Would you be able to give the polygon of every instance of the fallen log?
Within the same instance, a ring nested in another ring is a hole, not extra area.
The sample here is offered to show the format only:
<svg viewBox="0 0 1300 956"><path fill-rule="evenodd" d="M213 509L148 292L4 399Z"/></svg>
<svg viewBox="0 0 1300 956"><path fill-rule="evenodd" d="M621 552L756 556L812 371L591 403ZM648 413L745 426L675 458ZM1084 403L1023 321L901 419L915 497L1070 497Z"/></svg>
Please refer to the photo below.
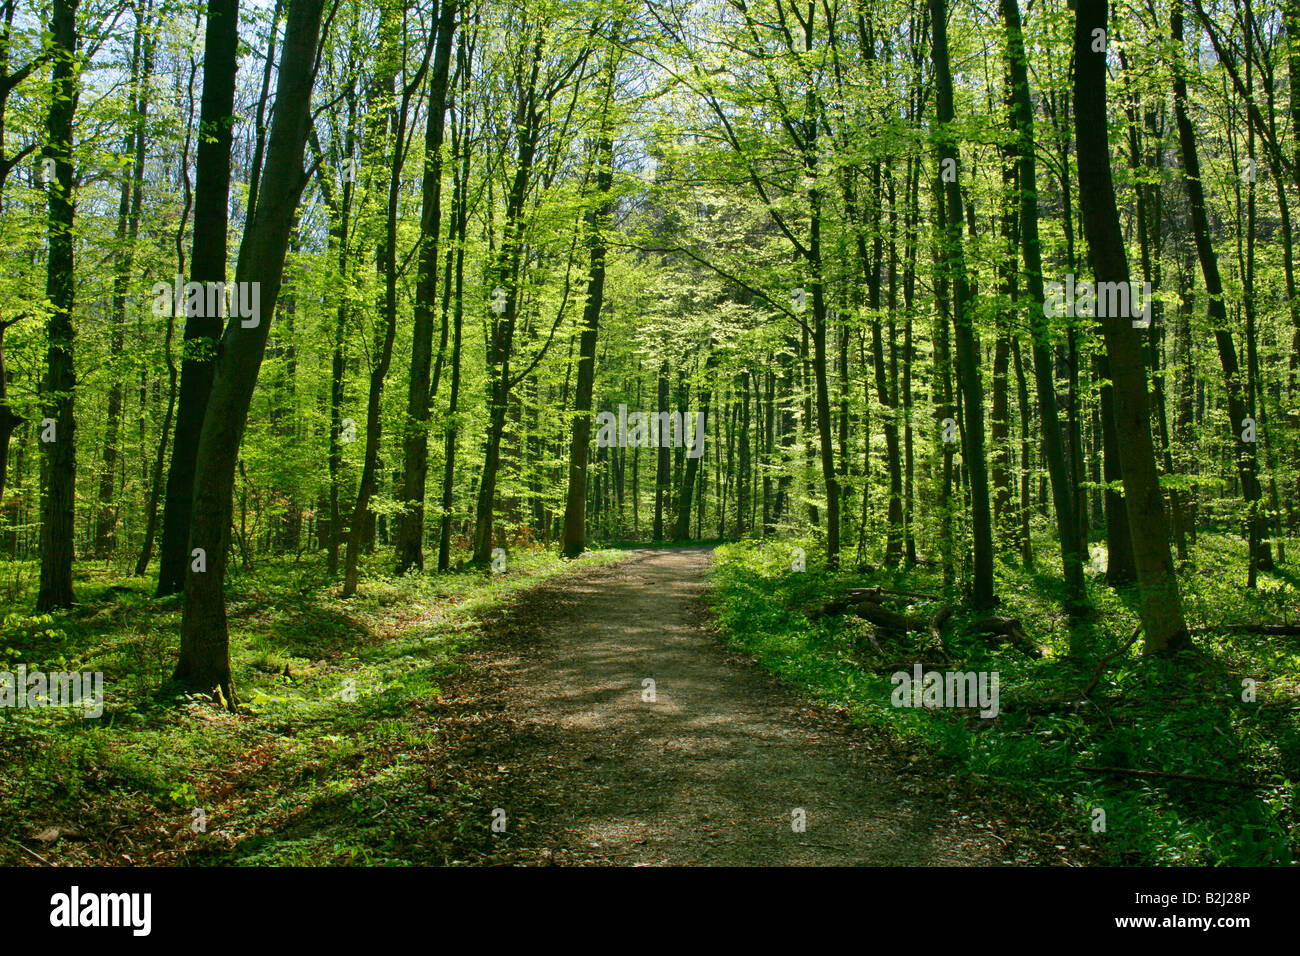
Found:
<svg viewBox="0 0 1300 956"><path fill-rule="evenodd" d="M843 594L825 603L814 613L815 617L852 612L881 626L897 630L920 630L926 626L926 619L918 615L908 615L885 608L883 602L893 597L911 597L936 601L940 596L916 592L911 592L872 587L847 589Z"/></svg>
<svg viewBox="0 0 1300 956"><path fill-rule="evenodd" d="M928 622L929 640L927 650L938 654L946 660L951 660L944 643L942 636L942 627L953 612L952 606L945 604L936 610Z"/></svg>
<svg viewBox="0 0 1300 956"><path fill-rule="evenodd" d="M1018 618L1004 617L995 615L983 618L970 624L971 633L982 634L992 634L1006 637L1015 645L1019 647L1032 657L1037 658L1041 657L1041 651L1028 636Z"/></svg>
<svg viewBox="0 0 1300 956"><path fill-rule="evenodd" d="M886 629L901 631L915 631L926 628L926 619L918 615L909 615L894 611L874 602L864 600L849 609L854 615Z"/></svg>
<svg viewBox="0 0 1300 956"><path fill-rule="evenodd" d="M885 596L903 596L931 600L940 600L940 595L930 593L891 589L873 586L864 588L852 588L846 589L845 594L867 596L874 600L878 600Z"/></svg>

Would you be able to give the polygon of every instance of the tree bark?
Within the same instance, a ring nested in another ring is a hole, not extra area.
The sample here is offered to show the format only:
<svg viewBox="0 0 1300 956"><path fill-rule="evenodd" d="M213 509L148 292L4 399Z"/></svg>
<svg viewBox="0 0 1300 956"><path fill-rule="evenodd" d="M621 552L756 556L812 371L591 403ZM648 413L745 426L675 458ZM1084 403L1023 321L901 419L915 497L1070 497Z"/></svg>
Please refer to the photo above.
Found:
<svg viewBox="0 0 1300 956"><path fill-rule="evenodd" d="M257 325L244 329L237 314L228 322L218 350L211 398L198 445L191 544L206 551L206 568L199 571L197 561L187 562L180 656L173 678L183 686L206 692L218 687L228 705L233 706L237 699L231 677L224 592L224 581L233 507L232 494L237 457L280 288L291 226L306 177L301 166L310 120L310 104L323 0L296 0L290 5L279 70L275 110L258 204L247 225L239 253L235 282L260 283L260 313Z"/></svg>
<svg viewBox="0 0 1300 956"><path fill-rule="evenodd" d="M1190 646L1169 546L1169 537L1151 438L1146 373L1142 360L1140 338L1128 316L1107 316L1101 320L1114 388L1114 415L1140 595L1140 615L1145 634L1144 653L1157 654ZM1075 64L1076 133L1082 218L1095 281L1129 283L1129 273L1110 168L1106 98L1106 58L1107 0L1079 0L1075 31Z"/></svg>
<svg viewBox="0 0 1300 956"><path fill-rule="evenodd" d="M931 0L937 119L940 128L939 153L941 168L951 162L954 173L945 184L947 206L944 263L952 289L954 338L960 391L965 407L965 421L963 455L971 498L971 526L974 552L971 603L975 610L985 610L993 606L993 554L987 466L985 455L983 387L980 375L978 347L973 325L973 313L962 247L962 196L956 173L958 153L947 127L954 115L952 83L949 65L946 26L946 0Z"/></svg>
<svg viewBox="0 0 1300 956"><path fill-rule="evenodd" d="M423 205L419 259L414 312L411 370L409 380L402 494L404 510L398 526L396 548L397 570L400 575L414 565L423 570L424 503L428 466L428 424L431 398L430 388L433 335L433 318L436 301L441 221L442 147L444 136L445 111L453 35L457 14L457 0L442 0L441 9L435 15L438 32L431 75L425 142L425 163L422 187Z"/></svg>
<svg viewBox="0 0 1300 956"><path fill-rule="evenodd" d="M75 371L73 357L75 332L72 313L75 293L74 250L73 122L79 91L76 73L78 50L76 19L79 0L54 0L51 15L52 94L48 113L46 158L53 160L54 175L49 184L48 253L46 294L51 309L47 324L48 347L45 379L43 383L45 421L41 425L41 439L46 452L42 470L42 515L40 537L41 567L36 609L39 614L73 604L72 566L74 554L75 490ZM53 425L53 440L46 441L45 428Z"/></svg>
<svg viewBox="0 0 1300 956"><path fill-rule="evenodd" d="M234 95L238 58L238 0L209 0L205 32L203 89L200 104L200 132L196 154L195 210L190 281L201 283L226 281L228 207L234 115ZM181 378L171 462L164 501L157 597L181 591L190 561L188 543L191 527L197 449L215 374L217 348L223 327L222 315L204 315L201 307L198 314L187 314L183 336Z"/></svg>

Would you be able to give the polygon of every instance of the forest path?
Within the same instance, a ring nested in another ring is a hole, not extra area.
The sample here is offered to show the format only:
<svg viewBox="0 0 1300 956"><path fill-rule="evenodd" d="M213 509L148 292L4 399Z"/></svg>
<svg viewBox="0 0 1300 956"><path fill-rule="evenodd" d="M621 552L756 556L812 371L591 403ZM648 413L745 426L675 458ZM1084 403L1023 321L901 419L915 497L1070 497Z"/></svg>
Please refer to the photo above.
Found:
<svg viewBox="0 0 1300 956"><path fill-rule="evenodd" d="M974 803L932 758L920 756L878 730L853 726L832 710L817 707L751 662L737 656L709 633L702 598L710 552L700 549L636 550L624 561L539 587L490 625L448 690L460 709L476 713L473 743L458 754L477 781L474 814L505 810L506 831L491 836L490 859L509 863L914 865L1061 862L1045 835L1006 825L998 808ZM806 813L805 833L792 828L796 808ZM655 701L643 701L643 680L654 680Z"/></svg>

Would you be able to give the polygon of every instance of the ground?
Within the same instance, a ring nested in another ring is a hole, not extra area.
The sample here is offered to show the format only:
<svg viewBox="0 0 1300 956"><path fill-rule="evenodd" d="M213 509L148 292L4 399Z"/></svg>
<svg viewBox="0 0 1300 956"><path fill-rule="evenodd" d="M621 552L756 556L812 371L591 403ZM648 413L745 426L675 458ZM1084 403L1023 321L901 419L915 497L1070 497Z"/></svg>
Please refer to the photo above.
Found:
<svg viewBox="0 0 1300 956"><path fill-rule="evenodd" d="M477 813L505 821L484 848L493 861L523 863L651 865L981 865L1072 862L1061 839L1030 809L962 785L940 761L900 744L881 729L853 726L841 713L812 704L713 635L702 600L709 551L693 549L635 551L624 561L546 584L526 594L507 616L493 620L446 693L454 710L477 713L472 746L459 755L468 778L481 780Z"/></svg>
<svg viewBox="0 0 1300 956"><path fill-rule="evenodd" d="M174 661L180 602L153 598L144 582L83 584L84 602L57 621L9 614L0 652L51 669L105 669L108 692L103 719L86 720L53 708L0 714L0 784L0 865L212 865L717 864L1075 864L1093 859L1086 832L1025 794L1014 793L884 724L851 719L852 708L818 703L748 655L736 639L713 629L722 591L709 592L711 550L692 547L592 552L571 563L543 551L513 554L508 572L368 577L357 597L343 601L335 583L309 567L269 567L236 581L231 598L232 656L243 705L233 714L201 695L177 702L164 686Z"/></svg>

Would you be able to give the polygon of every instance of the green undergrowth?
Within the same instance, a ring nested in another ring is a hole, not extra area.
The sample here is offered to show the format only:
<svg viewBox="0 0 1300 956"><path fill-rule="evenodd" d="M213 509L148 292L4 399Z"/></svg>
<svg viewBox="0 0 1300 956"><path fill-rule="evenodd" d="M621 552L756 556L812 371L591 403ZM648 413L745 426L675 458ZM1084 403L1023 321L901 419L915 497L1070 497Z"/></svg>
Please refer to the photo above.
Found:
<svg viewBox="0 0 1300 956"><path fill-rule="evenodd" d="M1063 613L1058 561L1045 549L1033 571L1000 561L997 568L998 615L1017 617L1042 656L1003 639L974 635L961 596L944 596L940 570L926 565L895 572L868 568L827 573L813 540L745 541L716 549L710 600L716 621L728 639L747 650L758 662L827 704L846 708L857 721L884 726L900 738L943 755L992 794L1002 787L1028 795L1057 815L1063 839L1075 839L1097 863L1243 865L1290 864L1298 857L1296 780L1300 779L1300 637L1229 633L1223 624L1298 621L1296 579L1284 565L1252 592L1244 587L1245 547L1229 536L1202 536L1180 576L1188 625L1207 629L1194 635L1195 649L1170 658L1142 658L1140 641L1107 663L1087 698L1081 697L1106 657L1126 645L1136 628L1135 595L1116 593L1089 571L1090 614L1074 623ZM850 614L818 614L826 602L849 587L870 586L938 595L939 599L901 598L886 605L928 618L944 602L956 608L942 631L951 669L998 674L999 713L987 720L972 709L894 706L893 665L932 660L923 650L926 634L885 632ZM1265 785L1260 787L1104 772L1095 769L1153 771ZM793 571L795 547L807 552L806 571Z"/></svg>
<svg viewBox="0 0 1300 956"><path fill-rule="evenodd" d="M166 685L176 659L181 607L178 598L153 599L151 582L79 564L76 608L62 615L33 616L30 593L0 605L0 670L95 671L104 673L105 710L97 720L63 708L0 709L0 864L35 863L34 853L52 864L393 864L453 862L468 830L485 831L492 821L475 806L475 790L446 756L468 738L440 689L484 617L503 613L521 591L571 570L621 558L619 551L594 551L573 562L541 550L511 553L506 571L392 576L387 555L366 563L358 595L345 601L317 558L259 562L255 573L238 573L227 588L232 665L240 707L233 714L200 697L176 699Z"/></svg>

